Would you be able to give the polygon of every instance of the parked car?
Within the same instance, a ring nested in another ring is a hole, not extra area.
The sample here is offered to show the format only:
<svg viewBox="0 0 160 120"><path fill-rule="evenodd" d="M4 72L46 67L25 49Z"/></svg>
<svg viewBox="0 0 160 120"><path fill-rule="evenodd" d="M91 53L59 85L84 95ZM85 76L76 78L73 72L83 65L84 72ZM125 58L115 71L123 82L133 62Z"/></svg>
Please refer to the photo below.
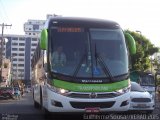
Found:
<svg viewBox="0 0 160 120"><path fill-rule="evenodd" d="M25 88L25 92L28 93L32 91L32 89L30 85L27 85Z"/></svg>
<svg viewBox="0 0 160 120"><path fill-rule="evenodd" d="M13 98L14 93L14 89L11 87L1 87L0 90L0 96L2 96L6 98Z"/></svg>
<svg viewBox="0 0 160 120"><path fill-rule="evenodd" d="M131 82L131 92L130 99L131 97L130 102L130 109L128 110L134 110L138 111L136 110L140 111L138 110L142 111L146 111L148 113L152 113L153 109L154 111L155 105L155 101L154 96L141 87L138 83L134 82Z"/></svg>

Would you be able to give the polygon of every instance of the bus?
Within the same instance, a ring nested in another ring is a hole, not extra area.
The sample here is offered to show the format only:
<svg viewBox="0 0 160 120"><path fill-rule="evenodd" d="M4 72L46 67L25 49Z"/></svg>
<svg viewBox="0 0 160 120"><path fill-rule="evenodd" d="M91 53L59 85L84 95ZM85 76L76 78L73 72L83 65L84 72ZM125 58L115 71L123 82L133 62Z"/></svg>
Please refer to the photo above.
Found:
<svg viewBox="0 0 160 120"><path fill-rule="evenodd" d="M155 100L156 88L156 74L155 77L153 73L152 75L152 73L148 71L146 72L137 71L134 71L130 72L130 77L131 81L136 82L147 91L152 95Z"/></svg>
<svg viewBox="0 0 160 120"><path fill-rule="evenodd" d="M39 44L34 55L32 59L32 79L34 106L37 108L43 108L45 113L70 112L96 112L119 111L126 111L129 109L130 91L129 64L129 55L132 55L136 53L136 47L134 39L130 34L123 31L118 23L113 21L100 19L90 18L68 17L54 17L47 20L44 28L41 32L41 36ZM58 64L54 62L60 58L53 58L59 55L54 53L57 49L61 52L63 60L58 60L62 62Z"/></svg>
<svg viewBox="0 0 160 120"><path fill-rule="evenodd" d="M140 76L140 85L147 91L152 95L154 96L152 97L155 97L156 89L156 83L155 76L151 73L146 72L144 73Z"/></svg>

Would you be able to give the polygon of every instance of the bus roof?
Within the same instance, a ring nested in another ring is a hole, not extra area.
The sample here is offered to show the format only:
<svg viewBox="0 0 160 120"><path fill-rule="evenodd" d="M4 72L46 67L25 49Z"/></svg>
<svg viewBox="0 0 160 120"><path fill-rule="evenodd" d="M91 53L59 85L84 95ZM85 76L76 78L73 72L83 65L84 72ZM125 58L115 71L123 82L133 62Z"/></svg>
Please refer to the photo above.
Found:
<svg viewBox="0 0 160 120"><path fill-rule="evenodd" d="M87 27L98 28L102 28L115 29L120 28L120 25L117 23L113 21L101 19L89 18L72 17L71 17L52 17L48 19L45 25L45 28L48 28L48 24L50 26L61 26L65 27L69 26L76 27Z"/></svg>

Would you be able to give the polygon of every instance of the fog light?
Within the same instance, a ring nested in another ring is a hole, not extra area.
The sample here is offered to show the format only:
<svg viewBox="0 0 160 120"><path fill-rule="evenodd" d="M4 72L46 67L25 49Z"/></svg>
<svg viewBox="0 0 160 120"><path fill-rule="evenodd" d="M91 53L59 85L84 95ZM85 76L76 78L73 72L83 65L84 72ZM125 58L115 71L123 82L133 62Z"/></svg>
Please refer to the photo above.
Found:
<svg viewBox="0 0 160 120"><path fill-rule="evenodd" d="M123 101L120 106L123 107L121 106L125 106L129 104L129 100L125 100L127 101Z"/></svg>
<svg viewBox="0 0 160 120"><path fill-rule="evenodd" d="M59 107L63 107L62 103L58 101L52 100L51 99L51 104L54 106Z"/></svg>

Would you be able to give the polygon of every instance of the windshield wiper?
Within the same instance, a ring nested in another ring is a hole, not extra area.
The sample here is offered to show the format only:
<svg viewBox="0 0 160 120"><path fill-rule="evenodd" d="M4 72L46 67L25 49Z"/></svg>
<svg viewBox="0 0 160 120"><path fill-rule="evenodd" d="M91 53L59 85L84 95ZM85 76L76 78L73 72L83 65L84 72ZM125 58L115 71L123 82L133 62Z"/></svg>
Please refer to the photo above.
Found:
<svg viewBox="0 0 160 120"><path fill-rule="evenodd" d="M86 54L84 54L81 59L79 63L75 69L73 75L73 77L76 77L77 74L80 69L83 62L86 57Z"/></svg>
<svg viewBox="0 0 160 120"><path fill-rule="evenodd" d="M103 59L97 52L97 48L95 43L95 54L96 66L97 68L97 64L98 62L106 75L107 77L108 75L111 81L114 81L114 79L111 73L110 72L109 68L108 68Z"/></svg>

